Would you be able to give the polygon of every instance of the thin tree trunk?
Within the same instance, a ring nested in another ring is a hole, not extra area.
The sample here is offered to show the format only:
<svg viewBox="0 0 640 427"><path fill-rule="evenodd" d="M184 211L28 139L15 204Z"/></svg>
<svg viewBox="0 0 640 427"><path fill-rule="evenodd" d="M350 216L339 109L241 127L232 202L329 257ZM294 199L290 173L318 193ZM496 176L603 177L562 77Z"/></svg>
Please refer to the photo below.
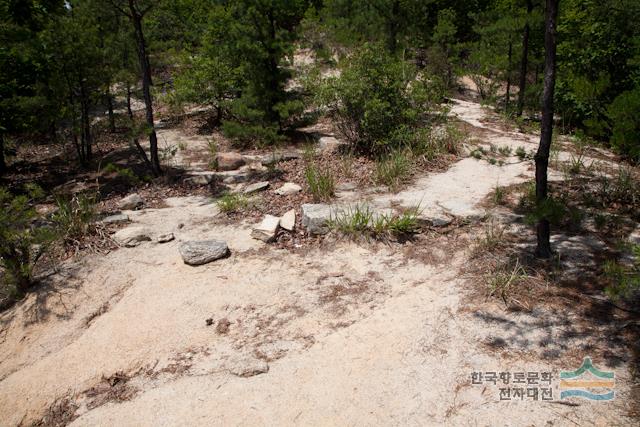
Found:
<svg viewBox="0 0 640 427"><path fill-rule="evenodd" d="M131 88L129 83L127 81L127 92L126 96L127 112L129 117L132 122L133 120L133 114L131 106Z"/></svg>
<svg viewBox="0 0 640 427"><path fill-rule="evenodd" d="M513 45L511 39L510 35L508 46L508 58L507 81L506 95L505 104L505 111L509 112L510 102L511 82L511 78Z"/></svg>
<svg viewBox="0 0 640 427"><path fill-rule="evenodd" d="M545 64L541 135L539 147L535 157L536 171L536 200L538 207L547 201L548 192L547 173L550 149L552 140L554 106L553 102L556 72L556 31L558 4L559 0L546 0L545 39ZM550 225L548 219L543 217L538 219L537 228L537 241L536 256L542 258L548 258L552 255L550 243Z"/></svg>
<svg viewBox="0 0 640 427"><path fill-rule="evenodd" d="M520 67L520 74L519 87L517 111L517 115L518 117L522 116L524 105L526 86L526 79L528 64L529 38L530 30L529 20L533 7L532 0L527 0L527 13L525 25L523 30L522 47L522 55Z"/></svg>
<svg viewBox="0 0 640 427"><path fill-rule="evenodd" d="M0 132L0 176L4 175L7 169L6 160L5 162L4 145L4 134Z"/></svg>
<svg viewBox="0 0 640 427"><path fill-rule="evenodd" d="M152 83L151 77L151 73L142 26L142 16L137 9L135 0L129 0L129 7L137 39L139 60L142 72L143 95L146 109L146 120L149 130L150 152L150 158L152 169L152 173L157 176L162 173L158 153L158 146L157 137L154 126L153 108L150 87Z"/></svg>
<svg viewBox="0 0 640 427"><path fill-rule="evenodd" d="M113 97L112 95L109 87L108 86L105 95L107 103L108 110L109 128L109 129L111 133L115 133L116 129L115 122L114 110L113 101Z"/></svg>

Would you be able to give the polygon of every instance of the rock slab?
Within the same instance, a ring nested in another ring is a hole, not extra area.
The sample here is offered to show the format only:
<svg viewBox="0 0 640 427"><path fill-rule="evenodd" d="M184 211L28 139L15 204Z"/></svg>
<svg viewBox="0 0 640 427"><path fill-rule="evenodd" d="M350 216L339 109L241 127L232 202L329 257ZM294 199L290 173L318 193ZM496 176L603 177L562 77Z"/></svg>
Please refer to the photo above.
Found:
<svg viewBox="0 0 640 427"><path fill-rule="evenodd" d="M275 239L280 222L280 218L272 215L266 215L260 224L254 227L251 234L253 238L266 242L272 241Z"/></svg>
<svg viewBox="0 0 640 427"><path fill-rule="evenodd" d="M302 224L310 234L324 234L328 233L329 229L328 223L334 214L334 210L330 205L324 204L304 204L301 206L302 212Z"/></svg>
<svg viewBox="0 0 640 427"><path fill-rule="evenodd" d="M171 241L175 239L175 237L173 233L166 233L168 234L163 234L158 236L156 240L159 243L166 243Z"/></svg>
<svg viewBox="0 0 640 427"><path fill-rule="evenodd" d="M269 186L269 182L267 181L263 181L248 185L244 190L244 194L248 194L256 192L266 190Z"/></svg>
<svg viewBox="0 0 640 427"><path fill-rule="evenodd" d="M275 193L279 195L288 195L295 194L301 191L302 187L294 183L288 182L284 184L279 188L275 190Z"/></svg>
<svg viewBox="0 0 640 427"><path fill-rule="evenodd" d="M221 152L223 153L218 153L216 158L218 170L226 171L233 170L237 169L245 164L245 160L239 153L231 152Z"/></svg>
<svg viewBox="0 0 640 427"><path fill-rule="evenodd" d="M114 235L114 240L119 244L126 247L134 247L145 241L151 241L150 231L144 227L128 227L118 231Z"/></svg>
<svg viewBox="0 0 640 427"><path fill-rule="evenodd" d="M179 246L179 251L185 264L195 266L205 264L224 257L230 253L226 242L217 240L207 240L205 241L194 241L186 242Z"/></svg>
<svg viewBox="0 0 640 427"><path fill-rule="evenodd" d="M114 214L116 215L111 215L104 218L100 221L104 224L116 224L120 223L129 222L130 219L128 215L122 214Z"/></svg>
<svg viewBox="0 0 640 427"><path fill-rule="evenodd" d="M141 196L136 193L134 193L125 197L118 202L119 209L124 210L132 210L140 207L144 205L144 201Z"/></svg>

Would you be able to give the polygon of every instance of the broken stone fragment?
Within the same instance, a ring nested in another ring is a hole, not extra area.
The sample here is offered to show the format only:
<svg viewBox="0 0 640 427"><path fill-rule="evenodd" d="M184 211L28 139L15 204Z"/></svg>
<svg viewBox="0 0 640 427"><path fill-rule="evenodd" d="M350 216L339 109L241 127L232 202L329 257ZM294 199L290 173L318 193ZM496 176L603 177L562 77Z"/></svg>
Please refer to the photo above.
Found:
<svg viewBox="0 0 640 427"><path fill-rule="evenodd" d="M302 212L302 224L310 234L324 234L328 233L329 229L328 223L331 219L334 213L334 209L330 206L325 204L304 204L301 206Z"/></svg>
<svg viewBox="0 0 640 427"><path fill-rule="evenodd" d="M266 215L260 224L256 225L251 232L251 236L256 239L266 242L269 242L274 240L276 236L280 221L280 218L275 216L270 215Z"/></svg>
<svg viewBox="0 0 640 427"><path fill-rule="evenodd" d="M114 214L116 215L111 215L106 217L101 220L101 223L106 224L115 224L127 222L130 220L129 216L124 214Z"/></svg>
<svg viewBox="0 0 640 427"><path fill-rule="evenodd" d="M289 195L297 193L301 191L302 187L294 183L288 182L284 184L279 188L275 190L275 193L279 195Z"/></svg>
<svg viewBox="0 0 640 427"><path fill-rule="evenodd" d="M224 257L230 253L226 242L215 240L208 240L206 241L194 241L186 242L179 246L179 251L185 264L195 266L205 264Z"/></svg>
<svg viewBox="0 0 640 427"><path fill-rule="evenodd" d="M280 218L280 227L284 229L289 231L293 231L295 224L296 218L295 211L296 210L292 209L288 211Z"/></svg>
<svg viewBox="0 0 640 427"><path fill-rule="evenodd" d="M168 233L160 235L157 238L157 242L160 243L164 243L169 242L175 239L175 237L173 233Z"/></svg>
<svg viewBox="0 0 640 427"><path fill-rule="evenodd" d="M248 185L244 190L244 194L248 194L256 192L266 190L269 186L269 182L267 181L263 181Z"/></svg>
<svg viewBox="0 0 640 427"><path fill-rule="evenodd" d="M125 197L118 202L119 209L124 210L132 210L140 207L144 205L144 201L141 196L136 193L134 193Z"/></svg>
<svg viewBox="0 0 640 427"><path fill-rule="evenodd" d="M133 247L138 246L142 241L151 241L150 231L144 227L128 227L118 231L114 235L114 240L119 244L126 247Z"/></svg>
<svg viewBox="0 0 640 427"><path fill-rule="evenodd" d="M239 153L231 152L221 152L223 153L218 153L216 158L218 170L225 171L233 170L237 169L245 164L245 160Z"/></svg>

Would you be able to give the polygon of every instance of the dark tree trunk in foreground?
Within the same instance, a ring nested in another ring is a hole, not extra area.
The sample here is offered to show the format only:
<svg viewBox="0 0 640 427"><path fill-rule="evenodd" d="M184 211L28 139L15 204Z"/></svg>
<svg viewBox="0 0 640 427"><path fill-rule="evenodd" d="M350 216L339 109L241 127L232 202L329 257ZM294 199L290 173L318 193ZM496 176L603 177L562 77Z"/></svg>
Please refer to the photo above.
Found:
<svg viewBox="0 0 640 427"><path fill-rule="evenodd" d="M559 0L546 0L545 37L545 62L541 133L540 144L535 157L536 171L536 202L539 207L547 201L548 186L547 175L549 156L552 139L554 107L553 102L556 72L556 29L558 5ZM547 258L551 257L550 234L550 225L547 218L539 218L537 225L537 240L536 257Z"/></svg>
<svg viewBox="0 0 640 427"><path fill-rule="evenodd" d="M148 128L150 145L150 160L153 174L157 176L162 173L158 154L158 147L157 136L154 127L153 107L150 89L152 84L151 73L142 26L142 20L145 12L139 11L136 0L128 0L130 16L134 26L138 48L138 53L142 76L143 95L146 109L146 120Z"/></svg>
<svg viewBox="0 0 640 427"><path fill-rule="evenodd" d="M520 69L520 75L518 99L517 112L518 117L522 116L523 111L526 86L526 79L528 64L529 37L530 31L529 18L533 8L532 0L527 0L527 15L525 25L523 30L522 49L522 55Z"/></svg>
<svg viewBox="0 0 640 427"><path fill-rule="evenodd" d="M0 176L4 175L4 172L5 174L7 168L5 159L4 150L4 136L1 132L0 135Z"/></svg>

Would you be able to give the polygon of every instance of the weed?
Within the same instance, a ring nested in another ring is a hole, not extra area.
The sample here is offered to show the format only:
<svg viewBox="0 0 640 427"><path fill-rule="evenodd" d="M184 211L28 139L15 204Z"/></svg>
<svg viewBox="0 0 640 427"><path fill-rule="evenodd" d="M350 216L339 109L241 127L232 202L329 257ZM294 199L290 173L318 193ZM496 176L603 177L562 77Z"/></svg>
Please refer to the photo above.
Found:
<svg viewBox="0 0 640 427"><path fill-rule="evenodd" d="M494 189L493 198L494 203L497 205L502 205L505 203L505 199L506 191L504 187L499 187L501 186L496 185Z"/></svg>
<svg viewBox="0 0 640 427"><path fill-rule="evenodd" d="M239 212L246 209L249 205L249 200L245 196L238 194L226 194L217 200L217 205L222 212L227 213L234 213Z"/></svg>
<svg viewBox="0 0 640 427"><path fill-rule="evenodd" d="M477 239L476 245L474 249L474 255L479 255L484 252L490 252L502 245L504 238L504 228L495 220L492 218L486 223L483 236Z"/></svg>
<svg viewBox="0 0 640 427"><path fill-rule="evenodd" d="M305 176L309 190L316 201L328 201L335 195L335 180L330 170L323 172L313 163L308 163L305 169Z"/></svg>
<svg viewBox="0 0 640 427"><path fill-rule="evenodd" d="M395 215L376 213L370 209L367 205L356 205L350 207L346 210L338 212L330 222L330 227L345 234L352 236L366 236L381 237L388 234L402 235L415 233L419 230L418 218L420 211L419 207L414 207L406 210L399 215Z"/></svg>
<svg viewBox="0 0 640 427"><path fill-rule="evenodd" d="M68 242L76 241L83 236L90 233L93 226L96 214L96 205L97 195L81 194L77 194L68 199L60 196L56 197L57 211L53 214L52 219L59 231L61 236Z"/></svg>
<svg viewBox="0 0 640 427"><path fill-rule="evenodd" d="M507 305L512 288L528 276L526 272L518 260L516 259L515 264L511 267L505 266L496 270L489 275L487 279L487 285L489 293L489 296L499 296Z"/></svg>
<svg viewBox="0 0 640 427"><path fill-rule="evenodd" d="M496 158L495 158L492 157L488 159L488 162L492 165L496 165L498 162Z"/></svg>
<svg viewBox="0 0 640 427"><path fill-rule="evenodd" d="M187 149L187 144L183 141L179 141L177 145L179 150L182 151L186 151Z"/></svg>
<svg viewBox="0 0 640 427"><path fill-rule="evenodd" d="M526 159L527 157L527 153L524 147L523 148L522 146L517 148L515 153L517 156L521 161Z"/></svg>
<svg viewBox="0 0 640 427"><path fill-rule="evenodd" d="M498 150L500 154L501 154L504 156L510 156L512 151L511 147L507 146L500 146Z"/></svg>
<svg viewBox="0 0 640 427"><path fill-rule="evenodd" d="M207 145L207 147L209 155L209 160L208 165L210 169L216 170L218 167L218 159L217 161L218 148L217 143L213 140L208 140Z"/></svg>
<svg viewBox="0 0 640 427"><path fill-rule="evenodd" d="M640 289L640 245L636 244L631 247L632 258L631 265L623 264L613 261L606 261L603 267L604 274L608 277L611 283L605 290L608 296L614 300L618 300L626 297L630 297L634 292Z"/></svg>
<svg viewBox="0 0 640 427"><path fill-rule="evenodd" d="M124 179L128 184L133 186L141 184L141 179L129 168L124 168L112 163L108 163L103 170L104 173L116 173L118 177Z"/></svg>
<svg viewBox="0 0 640 427"><path fill-rule="evenodd" d="M401 152L395 152L388 157L381 160L376 163L376 181L393 189L399 187L407 178L411 171L412 163L406 154Z"/></svg>

